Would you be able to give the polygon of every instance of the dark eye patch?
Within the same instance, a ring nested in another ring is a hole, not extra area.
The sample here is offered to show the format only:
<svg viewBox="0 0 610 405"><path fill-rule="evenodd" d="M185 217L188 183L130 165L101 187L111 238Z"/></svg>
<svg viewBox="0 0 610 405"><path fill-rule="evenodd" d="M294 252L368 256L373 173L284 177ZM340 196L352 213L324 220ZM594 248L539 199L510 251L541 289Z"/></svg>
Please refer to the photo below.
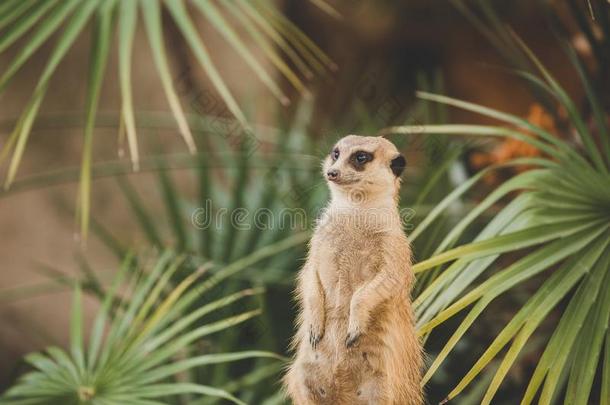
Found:
<svg viewBox="0 0 610 405"><path fill-rule="evenodd" d="M360 171L364 170L365 164L373 160L374 156L372 153L364 151L357 151L352 153L349 159L350 163L355 170Z"/></svg>

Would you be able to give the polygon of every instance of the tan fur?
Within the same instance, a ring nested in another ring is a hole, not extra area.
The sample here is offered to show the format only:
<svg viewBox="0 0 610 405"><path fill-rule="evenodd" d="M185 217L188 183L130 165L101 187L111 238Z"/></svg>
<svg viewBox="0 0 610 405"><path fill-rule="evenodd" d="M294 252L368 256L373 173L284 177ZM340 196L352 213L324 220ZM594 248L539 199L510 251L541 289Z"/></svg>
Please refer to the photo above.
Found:
<svg viewBox="0 0 610 405"><path fill-rule="evenodd" d="M419 405L423 403L420 386L422 361L421 347L416 335L410 299L410 291L414 278L411 268L411 252L409 243L402 229L397 203L400 178L393 174L389 163L399 155L395 146L384 138L349 135L336 144L341 156L335 161L330 156L325 160L323 174L332 169L341 171L338 182L329 182L332 198L312 237L308 258L299 275L296 293L300 308L293 344L297 354L284 379L286 391L296 405L353 404ZM372 153L374 159L357 170L349 161L351 153L362 150Z"/></svg>

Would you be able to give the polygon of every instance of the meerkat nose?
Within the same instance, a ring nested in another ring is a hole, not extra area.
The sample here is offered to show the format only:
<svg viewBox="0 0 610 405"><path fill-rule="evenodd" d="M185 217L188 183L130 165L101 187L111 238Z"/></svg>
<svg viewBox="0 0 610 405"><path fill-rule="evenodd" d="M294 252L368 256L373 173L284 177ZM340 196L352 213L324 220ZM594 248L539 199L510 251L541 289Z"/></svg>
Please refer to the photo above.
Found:
<svg viewBox="0 0 610 405"><path fill-rule="evenodd" d="M334 181L338 179L340 173L339 172L337 169L332 169L327 172L327 178L332 181Z"/></svg>

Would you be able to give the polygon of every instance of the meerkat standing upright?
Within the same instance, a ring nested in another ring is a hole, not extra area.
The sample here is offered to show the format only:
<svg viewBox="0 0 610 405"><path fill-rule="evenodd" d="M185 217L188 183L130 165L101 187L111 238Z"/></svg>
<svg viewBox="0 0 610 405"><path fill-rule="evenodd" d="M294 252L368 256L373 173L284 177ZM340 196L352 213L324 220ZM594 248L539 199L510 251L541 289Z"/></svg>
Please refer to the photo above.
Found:
<svg viewBox="0 0 610 405"><path fill-rule="evenodd" d="M393 144L384 138L349 135L340 140L325 160L323 168L331 193L331 200L312 237L308 258L298 277L297 296L300 306L297 331L293 341L297 353L284 379L287 392L296 405L358 404L418 405L423 403L421 387L422 350L416 334L410 296L410 291L414 278L412 270L410 245L403 231L397 206L400 177L405 166L405 160Z"/></svg>

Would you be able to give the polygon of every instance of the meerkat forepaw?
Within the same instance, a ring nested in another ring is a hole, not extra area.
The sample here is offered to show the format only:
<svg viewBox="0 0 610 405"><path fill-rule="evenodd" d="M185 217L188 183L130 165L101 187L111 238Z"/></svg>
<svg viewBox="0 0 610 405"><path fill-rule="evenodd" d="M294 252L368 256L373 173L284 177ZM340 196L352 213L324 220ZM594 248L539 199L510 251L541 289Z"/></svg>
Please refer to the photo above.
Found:
<svg viewBox="0 0 610 405"><path fill-rule="evenodd" d="M309 342L312 348L316 349L322 338L323 337L323 333L320 328L316 328L314 325L310 325L309 334Z"/></svg>
<svg viewBox="0 0 610 405"><path fill-rule="evenodd" d="M358 323L350 322L347 332L347 335L345 343L347 348L351 348L352 347L357 343L363 332Z"/></svg>
<svg viewBox="0 0 610 405"><path fill-rule="evenodd" d="M356 345L362 335L360 331L355 331L351 332L348 332L348 334L346 338L345 344L347 348L350 348Z"/></svg>
<svg viewBox="0 0 610 405"><path fill-rule="evenodd" d="M355 345L361 336L366 332L366 327L367 323L365 319L360 319L357 315L359 314L353 309L350 314L350 318L348 324L346 342L346 347L349 348Z"/></svg>

